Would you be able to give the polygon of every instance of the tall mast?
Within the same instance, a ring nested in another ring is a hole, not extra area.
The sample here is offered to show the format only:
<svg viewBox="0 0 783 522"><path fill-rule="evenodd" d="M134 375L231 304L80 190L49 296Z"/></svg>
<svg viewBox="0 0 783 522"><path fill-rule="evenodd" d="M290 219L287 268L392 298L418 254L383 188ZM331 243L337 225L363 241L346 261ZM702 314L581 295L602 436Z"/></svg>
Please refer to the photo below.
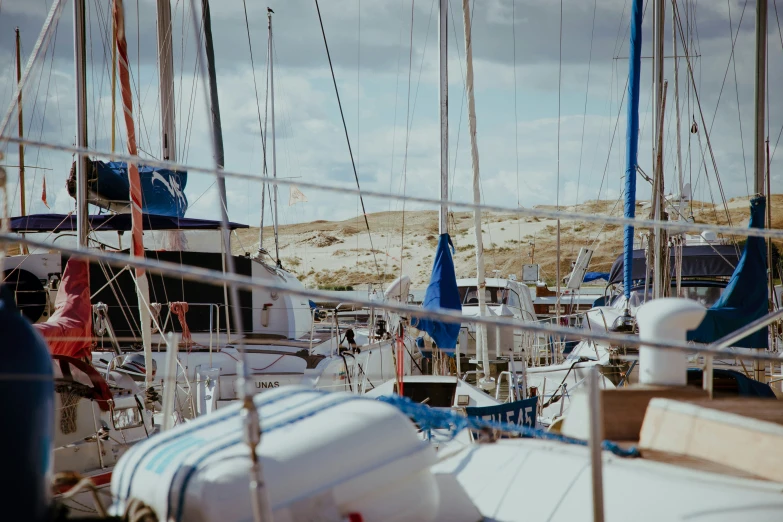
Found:
<svg viewBox="0 0 783 522"><path fill-rule="evenodd" d="M765 169L766 165L765 148L766 71L767 21L767 0L757 0L756 11L756 45L755 54L756 60L755 65L756 75L754 96L755 108L754 151L754 192L757 196L766 194L765 185ZM766 363L762 361L754 361L754 379L766 383ZM771 201L767 201L767 206L771 205ZM768 274L772 267L768 265ZM768 228L772 223L767 223Z"/></svg>
<svg viewBox="0 0 783 522"><path fill-rule="evenodd" d="M663 187L664 183L663 172L663 140L661 135L663 128L664 89L663 85L664 39L665 5L664 0L655 0L654 33L654 44L653 48L654 60L654 80L653 84L655 96L654 119L656 126L656 136L654 136L654 176L652 201L654 212L654 217L656 221L663 219ZM653 295L656 299L664 296L664 288L668 283L668 276L664 282L662 250L665 246L662 241L662 230L656 226L654 233L654 256Z"/></svg>
<svg viewBox="0 0 783 522"><path fill-rule="evenodd" d="M236 342L240 357L236 372L239 377L237 387L239 398L242 402L243 430L244 440L248 446L251 459L250 487L254 521L272 520L272 513L264 483L261 463L257 456L256 448L260 441L261 434L259 414L253 402L253 393L252 382L249 378L249 371L243 335L243 327L238 288L233 282L230 286L230 302L227 298L226 313L231 312L238 335ZM206 67L199 51L198 62L202 77L206 74L209 78L208 106L213 120L210 132L217 171L224 167L222 131L220 120L215 72L209 0L202 0L201 4L205 39ZM228 240L229 225L226 198L225 178L220 174L216 175L221 202L221 227L223 231L223 252L224 268L229 275L235 274L235 261L230 252ZM200 34L197 17L193 16L194 34ZM192 10L195 14L197 0L191 0Z"/></svg>
<svg viewBox="0 0 783 522"><path fill-rule="evenodd" d="M628 94L627 115L627 121L624 214L626 218L635 218L637 162L638 158L639 102L642 37L643 0L633 0L631 11ZM624 294L627 299L630 295L632 280L632 261L634 242L634 227L630 225L624 225Z"/></svg>
<svg viewBox="0 0 783 522"><path fill-rule="evenodd" d="M157 39L161 117L161 133L162 159L177 162L176 135L174 113L175 106L173 72L172 28L171 23L171 17L170 0L157 0Z"/></svg>
<svg viewBox="0 0 783 522"><path fill-rule="evenodd" d="M272 17L273 11L267 7L269 40L268 47L268 54L270 81L270 98L271 120L272 167L272 172L273 178L277 178L276 165L276 150L275 127L275 112L274 89L274 74L273 59L274 55L273 48ZM278 265L280 264L278 240L278 187L276 183L273 188L273 225L275 240L275 258Z"/></svg>
<svg viewBox="0 0 783 522"><path fill-rule="evenodd" d="M754 145L754 194L764 194L765 152L764 154L765 124L765 113L766 63L767 28L767 0L757 0L756 9L756 27L755 68L756 74L754 96L755 110Z"/></svg>
<svg viewBox="0 0 783 522"><path fill-rule="evenodd" d="M85 24L85 7L84 0L74 0L74 46L76 90L76 147L81 149L88 148L87 122L86 77ZM86 248L89 228L86 181L87 177L86 155L77 152L76 159L76 216L78 245Z"/></svg>
<svg viewBox="0 0 783 522"><path fill-rule="evenodd" d="M223 169L225 164L224 148L216 76L214 50L211 26L211 18L209 0L202 0L203 29L205 40L205 51L209 84L209 101L215 162L217 169ZM234 274L234 263L230 248L230 232L228 227L227 196L225 178L219 176L217 181L221 210L221 218L223 225L221 246L223 255L223 270ZM228 304L239 305L238 293L232 284L231 288L231 300L229 301L229 288L224 284L224 301ZM241 315L237 309L234 313L235 325L241 336ZM230 339L230 305L225 308L227 330Z"/></svg>
<svg viewBox="0 0 783 522"><path fill-rule="evenodd" d="M134 157L138 156L135 126L133 118L133 100L131 88L126 36L125 35L124 8L122 0L115 0L113 6L113 16L116 29L116 38L120 65L119 69L123 112L126 130L128 154ZM135 276L140 321L139 326L143 344L146 370L145 383L149 389L153 382L150 299L149 294L149 285L144 268L136 267ZM133 258L141 259L145 257L143 242L142 190L140 177L137 163L131 159L127 166L132 229L131 254Z"/></svg>
<svg viewBox="0 0 783 522"><path fill-rule="evenodd" d="M20 211L22 216L26 215L25 179L24 145L20 142L18 146L19 162ZM16 62L17 86L20 87L22 74L21 67L21 55L20 34L19 29L17 26L15 30L16 54ZM18 137L23 139L23 116L22 89L18 88Z"/></svg>
<svg viewBox="0 0 783 522"><path fill-rule="evenodd" d="M682 209L684 189L682 160L681 141L681 122L679 98L678 51L676 12L674 8L672 10L672 37L673 49L674 71L674 100L675 106L676 128L677 163L678 173L678 191L679 195L677 220L682 219L683 207ZM676 2L676 0L671 1Z"/></svg>
<svg viewBox="0 0 783 522"><path fill-rule="evenodd" d="M476 131L476 117L473 78L472 45L470 11L469 0L463 0L463 12L464 34L466 52L465 56L466 64L466 88L468 103L469 132L471 143L471 154L473 174L473 200L476 205L481 204L479 162ZM474 221L476 241L477 281L477 290L479 305L479 315L482 317L487 315L485 295L486 282L485 277L484 254L481 224L481 208L474 208ZM476 335L477 358L481 357L483 376L478 382L481 387L487 389L494 387L490 377L486 328L484 324L476 324Z"/></svg>
<svg viewBox="0 0 783 522"><path fill-rule="evenodd" d="M448 0L439 0L439 97L440 119L440 196L442 202L448 200L448 79L447 11L449 4ZM448 206L442 203L439 209L439 234L448 233Z"/></svg>

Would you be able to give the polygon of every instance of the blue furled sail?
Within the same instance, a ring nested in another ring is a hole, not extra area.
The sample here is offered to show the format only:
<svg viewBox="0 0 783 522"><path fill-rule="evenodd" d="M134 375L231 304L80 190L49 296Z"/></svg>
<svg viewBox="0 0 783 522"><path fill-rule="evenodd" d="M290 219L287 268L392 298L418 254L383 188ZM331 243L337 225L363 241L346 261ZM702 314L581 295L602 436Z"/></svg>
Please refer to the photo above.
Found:
<svg viewBox="0 0 783 522"><path fill-rule="evenodd" d="M700 326L688 334L688 340L704 343L713 342L739 329L768 313L767 276L767 256L765 239L760 237L748 237L742 254L734 272L722 295L708 311ZM764 228L766 199L760 196L751 200L750 204L751 208L749 228ZM733 346L749 348L767 348L768 344L767 328L763 328L739 340Z"/></svg>
<svg viewBox="0 0 783 522"><path fill-rule="evenodd" d="M444 233L440 235L433 265L431 277L423 301L423 308L429 310L447 309L461 311L461 303L452 256L453 245L448 234ZM460 323L450 323L422 318L413 318L411 322L412 326L429 334L440 350L453 354L459 334Z"/></svg>
<svg viewBox="0 0 783 522"><path fill-rule="evenodd" d="M627 106L626 153L624 214L625 218L634 218L636 201L636 176L638 147L640 79L642 36L643 0L633 0L631 13L629 55L628 100ZM624 293L627 299L630 295L632 283L632 262L634 235L634 226L624 225Z"/></svg>
<svg viewBox="0 0 783 522"><path fill-rule="evenodd" d="M156 168L139 164L142 193L142 209L144 213L183 218L188 208L188 202L184 192L187 182L187 172ZM118 212L128 212L130 204L129 199L129 184L127 164L123 162L105 162L88 160L88 202L102 208ZM72 168L68 183L68 189L71 196L76 196L75 168Z"/></svg>

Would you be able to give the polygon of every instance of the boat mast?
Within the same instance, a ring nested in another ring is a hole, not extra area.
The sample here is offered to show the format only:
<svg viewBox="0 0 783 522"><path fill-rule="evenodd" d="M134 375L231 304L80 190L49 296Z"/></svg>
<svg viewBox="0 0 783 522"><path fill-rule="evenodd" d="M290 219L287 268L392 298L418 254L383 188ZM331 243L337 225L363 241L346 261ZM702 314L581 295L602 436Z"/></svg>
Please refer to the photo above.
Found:
<svg viewBox="0 0 783 522"><path fill-rule="evenodd" d="M767 0L757 0L756 11L756 26L755 69L756 73L754 94L755 116L754 141L754 191L757 196L765 194L765 169L766 165L765 144L766 72L767 20ZM766 382L766 365L764 361L754 361L754 379L762 382ZM767 271L771 271L771 266L767 266ZM767 206L771 205L771 201L767 201ZM772 224L767 222L768 227Z"/></svg>
<svg viewBox="0 0 783 522"><path fill-rule="evenodd" d="M269 36L268 51L269 70L270 80L270 98L271 120L272 167L272 174L273 178L277 179L276 162L275 118L274 83L274 77L273 58L274 54L273 49L272 17L273 11L267 7L268 21L268 32ZM275 241L275 256L278 267L280 263L278 240L278 186L274 183L273 192L273 226Z"/></svg>
<svg viewBox="0 0 783 522"><path fill-rule="evenodd" d="M157 0L157 38L159 77L159 89L161 113L161 134L162 158L168 161L177 162L176 134L174 114L175 104L174 91L172 35L170 0Z"/></svg>
<svg viewBox="0 0 783 522"><path fill-rule="evenodd" d="M20 142L18 146L19 162L20 211L22 216L26 216L25 187L25 172L24 149L24 144ZM21 67L20 32L18 26L15 30L17 87L20 87L22 74ZM23 139L23 116L22 89L18 88L18 138Z"/></svg>
<svg viewBox="0 0 783 522"><path fill-rule="evenodd" d="M642 36L643 0L633 0L631 11L630 38L630 47L626 140L626 158L624 212L625 218L635 218L636 191L636 177L638 154L639 106ZM632 280L632 262L634 243L634 226L625 224L624 229L624 296L629 299Z"/></svg>
<svg viewBox="0 0 783 522"><path fill-rule="evenodd" d="M448 80L448 63L447 22L447 12L449 4L448 0L439 0L439 97L440 119L440 195L442 203L439 209L439 234L448 233L448 207L444 202L448 200Z"/></svg>
<svg viewBox="0 0 783 522"><path fill-rule="evenodd" d="M764 186L765 160L764 145L765 133L764 129L765 121L766 58L767 32L767 0L757 0L756 9L756 25L755 68L756 74L754 95L755 115L754 142L754 193L761 196L765 193Z"/></svg>
<svg viewBox="0 0 783 522"><path fill-rule="evenodd" d="M674 8L672 10L672 37L673 49L674 71L674 100L675 106L676 128L677 161L678 175L678 191L679 195L677 220L682 220L684 189L681 144L681 120L679 98L678 52L677 35L677 29L676 12ZM671 1L676 2L676 0Z"/></svg>
<svg viewBox="0 0 783 522"><path fill-rule="evenodd" d="M87 121L86 82L85 16L85 7L84 0L74 0L74 43L76 94L76 147L80 149L86 149L88 145ZM87 175L86 155L77 152L76 159L76 213L77 239L79 247L87 247L89 229L87 195L87 189L86 185Z"/></svg>
<svg viewBox="0 0 783 522"><path fill-rule="evenodd" d="M124 10L122 0L114 0L113 7L113 16L116 29L116 36L119 59L119 67L123 112L126 130L128 154L133 157L138 156L135 126L133 118L133 100L131 88L127 44L125 33ZM148 389L153 385L152 365L151 316L149 290L149 283L144 269L138 267L134 270L140 321L139 325L144 351L146 373L145 378L145 384ZM132 258L143 259L145 255L143 243L142 189L138 166L134 160L127 163L132 229L131 254Z"/></svg>
<svg viewBox="0 0 783 522"><path fill-rule="evenodd" d="M205 51L209 84L209 101L214 147L214 157L217 168L223 170L225 160L223 138L216 77L214 50L211 28L211 16L208 0L202 0L203 29L205 40ZM224 272L228 269L230 273L234 272L230 249L230 232L227 225L227 198L225 178L219 177L217 182L221 208L221 216L226 216L222 237L221 247L223 255L222 268ZM225 311L227 334L230 340L230 320L231 314L227 305ZM224 302L229 305L228 287L224 283ZM238 303L238 298L231 301Z"/></svg>
<svg viewBox="0 0 783 522"><path fill-rule="evenodd" d="M226 299L226 313L228 319L229 309L234 320L237 337L236 344L241 358L237 363L237 392L242 403L243 429L244 440L247 444L251 458L250 485L251 498L255 522L272 520L272 512L264 483L261 462L257 457L256 449L261 439L260 419L253 401L253 390L247 362L238 287L233 283L227 286L230 293L230 301ZM212 121L210 132L216 166L216 170L222 170L224 163L224 152L218 100L209 1L201 0L203 28L205 39L206 69L201 53L198 53L198 63L202 77L206 74L209 78L208 104ZM229 223L226 202L226 192L225 177L216 172L218 189L221 199L221 225L223 232L223 254L224 270L230 275L236 274L235 261L229 249ZM197 0L191 0L193 16L194 33L199 35L201 29L195 16ZM227 290L224 283L224 297Z"/></svg>
<svg viewBox="0 0 783 522"><path fill-rule="evenodd" d="M468 100L469 131L471 142L471 154L473 174L473 188L474 204L481 205L479 162L476 131L476 118L474 92L470 11L469 0L463 0L463 12L464 34L466 52L465 56L466 64L466 89ZM481 224L481 210L477 206L474 210L474 221L476 241L477 281L477 290L479 305L479 316L482 317L487 315L485 295L486 282L485 277L484 254ZM477 358L481 357L483 376L479 381L479 386L486 389L494 387L490 374L486 329L484 324L476 324L476 333Z"/></svg>
<svg viewBox="0 0 783 522"><path fill-rule="evenodd" d="M654 119L656 126L656 133L654 137L653 155L654 175L652 200L654 212L654 218L657 222L663 218L663 187L664 183L663 172L663 141L662 137L663 125L664 98L665 94L663 81L665 6L664 0L655 0L653 30L653 50L654 60L653 77L654 75L653 90L655 96ZM656 226L654 230L654 261L653 284L653 295L655 299L663 297L668 280L664 282L662 251L664 247L661 228Z"/></svg>

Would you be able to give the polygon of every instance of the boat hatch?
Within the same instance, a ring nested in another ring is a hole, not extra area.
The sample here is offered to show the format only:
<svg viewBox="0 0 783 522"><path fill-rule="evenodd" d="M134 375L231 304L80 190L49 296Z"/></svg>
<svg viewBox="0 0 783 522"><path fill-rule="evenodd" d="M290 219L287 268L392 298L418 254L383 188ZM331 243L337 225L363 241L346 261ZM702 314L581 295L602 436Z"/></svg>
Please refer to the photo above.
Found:
<svg viewBox="0 0 783 522"><path fill-rule="evenodd" d="M416 382L404 381L403 386L403 395L412 401L418 403L424 403L433 408L452 408L457 387L457 382L455 380L446 382ZM394 394L399 393L396 382L394 388Z"/></svg>

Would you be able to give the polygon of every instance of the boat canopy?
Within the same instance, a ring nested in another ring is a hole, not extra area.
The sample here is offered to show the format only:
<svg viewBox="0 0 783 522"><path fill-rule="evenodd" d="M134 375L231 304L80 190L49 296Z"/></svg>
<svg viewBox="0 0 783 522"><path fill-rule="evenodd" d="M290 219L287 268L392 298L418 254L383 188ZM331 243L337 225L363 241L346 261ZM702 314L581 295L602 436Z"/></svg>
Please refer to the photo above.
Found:
<svg viewBox="0 0 783 522"><path fill-rule="evenodd" d="M76 230L76 216L72 214L34 214L25 216L11 218L11 229L15 232L52 232L56 233ZM151 214L143 214L143 230L217 230L221 228L221 222L212 220L184 218ZM128 231L132 229L131 214L102 214L89 216L90 228L95 231ZM248 228L248 225L230 222L229 226L230 230Z"/></svg>
<svg viewBox="0 0 783 522"><path fill-rule="evenodd" d="M728 277L732 275L739 262L737 250L733 245L692 245L682 247L682 277ZM633 251L632 276L633 281L645 279L646 268L645 249L638 249ZM619 256L613 264L609 276L609 284L623 283L624 260L623 256ZM670 256L671 277L675 277L675 251L671 249Z"/></svg>
<svg viewBox="0 0 783 522"><path fill-rule="evenodd" d="M708 309L705 317L699 327L688 334L688 340L704 343L711 343L735 331L764 316L768 312L767 277L767 253L765 239L761 237L748 237L739 262L720 298ZM768 348L768 328L762 328L733 344L732 346L750 348ZM766 201L764 197L755 197L750 202L751 210L749 228L764 228Z"/></svg>
<svg viewBox="0 0 783 522"><path fill-rule="evenodd" d="M430 310L450 309L451 310L462 311L460 294L458 289L451 249L454 247L448 234L444 233L440 235L434 260L430 282L427 288L423 302L423 308ZM412 326L429 334L441 350L452 350L451 357L455 348L461 324L457 323L451 323L414 317L411 321Z"/></svg>

